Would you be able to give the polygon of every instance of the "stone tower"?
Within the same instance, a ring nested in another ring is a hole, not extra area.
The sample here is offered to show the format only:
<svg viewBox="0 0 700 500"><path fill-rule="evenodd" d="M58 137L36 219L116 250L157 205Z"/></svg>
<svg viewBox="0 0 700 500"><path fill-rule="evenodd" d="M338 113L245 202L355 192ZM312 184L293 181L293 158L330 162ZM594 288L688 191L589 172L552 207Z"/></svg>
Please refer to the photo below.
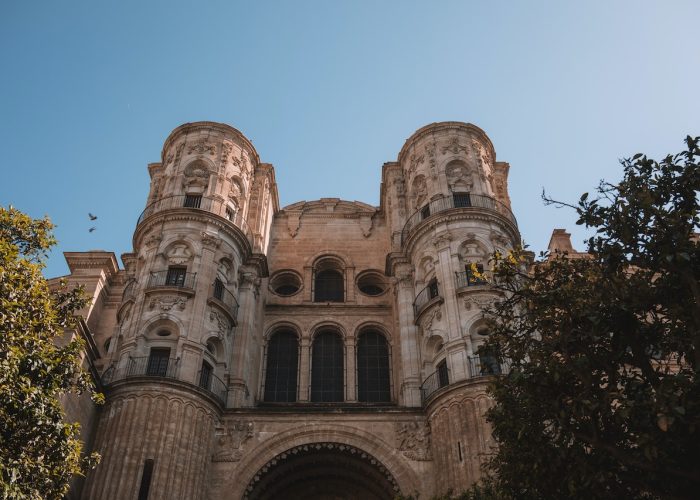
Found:
<svg viewBox="0 0 700 500"><path fill-rule="evenodd" d="M237 130L221 123L201 122L178 126L165 141L160 162L148 165L151 183L147 204L135 227L132 253L121 256L125 269L118 269L113 253L103 252L68 253L72 282L85 284L96 300L86 313L85 332L96 353L90 358L104 388L107 402L95 415L94 448L104 457L82 487L82 498L169 499L315 498L391 498L399 492L426 496L466 488L480 477L479 466L494 448L483 414L489 405L485 383L505 369L480 347L488 333L481 309L498 295L489 283L488 258L493 251L510 249L520 241L507 192L508 163L497 162L493 146L482 130L470 124L449 122L427 125L408 138L396 161L383 165L380 207L330 197L279 207L273 166L261 162L252 144Z"/></svg>

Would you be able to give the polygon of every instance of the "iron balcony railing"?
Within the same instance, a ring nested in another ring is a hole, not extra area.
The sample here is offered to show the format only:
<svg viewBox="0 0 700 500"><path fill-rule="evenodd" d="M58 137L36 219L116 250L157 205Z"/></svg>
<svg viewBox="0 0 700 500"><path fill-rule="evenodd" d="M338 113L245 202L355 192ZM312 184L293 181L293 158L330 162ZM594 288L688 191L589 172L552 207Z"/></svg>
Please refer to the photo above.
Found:
<svg viewBox="0 0 700 500"><path fill-rule="evenodd" d="M234 213L226 200L224 200L203 195L172 195L174 196L164 197L149 204L140 215L137 221L137 227L144 220L151 215L166 210L180 208L185 208L205 211L219 216L228 220L242 231L251 244L253 243L252 233L249 228L241 213Z"/></svg>
<svg viewBox="0 0 700 500"><path fill-rule="evenodd" d="M419 209L409 217L403 228L401 236L402 244L406 241L412 230L418 226L423 221L432 215L452 209L459 208L464 208L468 209L473 208L490 210L503 216L513 224L517 229L517 222L511 210L503 203L489 196L469 193L454 193L453 195L441 197L431 201Z"/></svg>
<svg viewBox="0 0 700 500"><path fill-rule="evenodd" d="M503 375L508 374L510 370L510 364L506 361L499 362L495 356L483 355L476 355L467 357L467 370L466 379L472 379L483 377ZM442 370L439 369L426 377L420 387L422 401L423 405L436 391L453 383L461 381L465 379L453 380L451 372L443 368Z"/></svg>
<svg viewBox="0 0 700 500"><path fill-rule="evenodd" d="M469 377L474 378L488 376L507 374L510 370L510 365L507 361L501 362L494 356L482 354L468 357Z"/></svg>
<svg viewBox="0 0 700 500"><path fill-rule="evenodd" d="M226 405L228 390L225 383L218 377L209 370L200 370L197 375L198 386L212 394L219 400L222 405Z"/></svg>
<svg viewBox="0 0 700 500"><path fill-rule="evenodd" d="M480 276L476 276L472 271L464 271L462 272L455 272L455 283L457 288L472 286L482 286L493 282L493 273L490 271L479 272Z"/></svg>
<svg viewBox="0 0 700 500"><path fill-rule="evenodd" d="M439 290L439 286L437 280L433 280L423 289L417 294L416 298L413 303L414 311L415 316L418 317L419 315L427 305L431 301L436 298L440 296Z"/></svg>
<svg viewBox="0 0 700 500"><path fill-rule="evenodd" d="M152 272L150 274L147 287L149 288L162 287L171 287L187 289L194 289L195 283L196 273L179 272L175 272L171 269L162 271Z"/></svg>
<svg viewBox="0 0 700 500"><path fill-rule="evenodd" d="M449 385L450 376L448 369L438 369L427 377L423 382L420 387L422 402L425 402L434 392L443 387Z"/></svg>
<svg viewBox="0 0 700 500"><path fill-rule="evenodd" d="M224 308L228 310L235 321L239 309L239 305L237 300L233 294L220 279L216 279L211 287L211 297L223 305Z"/></svg>
<svg viewBox="0 0 700 500"><path fill-rule="evenodd" d="M161 357L146 356L144 357L129 357L125 365L118 367L112 366L102 375L102 383L105 385L124 379L133 377L148 376L170 378L177 378L178 372L178 359Z"/></svg>
<svg viewBox="0 0 700 500"><path fill-rule="evenodd" d="M179 359L156 356L147 356L143 357L130 357L124 365L118 368L112 365L101 377L102 384L106 386L123 379L138 377L156 377L180 380L179 375ZM226 404L228 390L225 383L210 370L200 370L197 375L197 383L193 384L212 394L222 405Z"/></svg>

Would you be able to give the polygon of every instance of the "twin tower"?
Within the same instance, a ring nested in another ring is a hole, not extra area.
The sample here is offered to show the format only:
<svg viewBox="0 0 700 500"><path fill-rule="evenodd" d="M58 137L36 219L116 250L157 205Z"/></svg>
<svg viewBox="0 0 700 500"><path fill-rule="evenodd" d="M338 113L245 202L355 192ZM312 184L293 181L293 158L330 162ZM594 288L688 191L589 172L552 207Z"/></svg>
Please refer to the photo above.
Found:
<svg viewBox="0 0 700 500"><path fill-rule="evenodd" d="M435 123L420 129L407 140L395 161L383 165L380 207L330 197L280 208L273 166L262 162L251 142L236 129L220 123L198 122L180 126L165 140L160 163L149 164L150 194L133 234L133 252L122 255L123 270L112 253L99 251L67 253L71 282L84 284L95 300L84 313L91 360L108 402L95 411L87 402L73 402L69 410L80 412L84 433L103 460L72 493L85 499L284 499L305 498L390 499L399 494L429 496L466 489L480 477L480 465L495 449L484 413L490 404L485 387L503 368L480 347L489 333L481 310L499 295L489 284L487 266L491 252L508 250L521 241L507 191L508 163L498 162L490 140L477 126L456 122Z"/></svg>

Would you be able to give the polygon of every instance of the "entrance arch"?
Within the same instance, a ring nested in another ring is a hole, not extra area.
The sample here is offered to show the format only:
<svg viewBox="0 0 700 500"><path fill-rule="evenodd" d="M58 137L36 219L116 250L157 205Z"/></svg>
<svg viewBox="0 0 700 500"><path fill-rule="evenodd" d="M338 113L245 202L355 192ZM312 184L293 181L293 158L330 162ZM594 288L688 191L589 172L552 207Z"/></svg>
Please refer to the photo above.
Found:
<svg viewBox="0 0 700 500"><path fill-rule="evenodd" d="M374 457L363 451L347 444L328 442L322 442L296 446L275 456L258 471L247 486L244 496L245 500L267 500L301 498L311 500L349 500L362 498L368 500L392 500L400 491L395 479L388 469Z"/></svg>

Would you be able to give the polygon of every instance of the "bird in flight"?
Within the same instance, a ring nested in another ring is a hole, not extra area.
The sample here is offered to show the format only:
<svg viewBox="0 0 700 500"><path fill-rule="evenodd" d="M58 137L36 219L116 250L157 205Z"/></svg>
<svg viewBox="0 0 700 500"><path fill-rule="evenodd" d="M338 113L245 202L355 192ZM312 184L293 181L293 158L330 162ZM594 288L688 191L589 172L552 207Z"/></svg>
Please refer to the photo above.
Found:
<svg viewBox="0 0 700 500"><path fill-rule="evenodd" d="M94 226L90 228L89 231L91 233L95 231L96 230L96 226L95 228Z"/></svg>
<svg viewBox="0 0 700 500"><path fill-rule="evenodd" d="M91 221L93 221L97 219L98 217L92 214L93 213L88 213L88 215Z"/></svg>

